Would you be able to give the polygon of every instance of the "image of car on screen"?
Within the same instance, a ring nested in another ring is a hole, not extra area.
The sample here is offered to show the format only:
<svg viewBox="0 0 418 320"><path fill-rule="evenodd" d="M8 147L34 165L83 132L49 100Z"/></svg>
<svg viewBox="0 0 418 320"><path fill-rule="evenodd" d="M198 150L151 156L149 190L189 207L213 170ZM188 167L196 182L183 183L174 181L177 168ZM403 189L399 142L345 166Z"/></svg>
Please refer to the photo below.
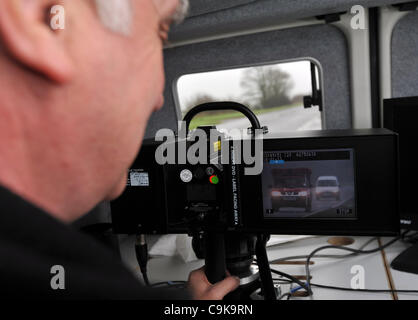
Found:
<svg viewBox="0 0 418 320"><path fill-rule="evenodd" d="M317 178L315 189L316 198L317 200L326 199L331 199L340 200L340 185L337 177L335 176L321 176Z"/></svg>
<svg viewBox="0 0 418 320"><path fill-rule="evenodd" d="M310 180L312 172L310 168L292 168L290 169L273 169L272 173L274 184L271 188L271 203L273 211L278 212L282 208L304 208L306 212L311 211L312 207L311 184Z"/></svg>

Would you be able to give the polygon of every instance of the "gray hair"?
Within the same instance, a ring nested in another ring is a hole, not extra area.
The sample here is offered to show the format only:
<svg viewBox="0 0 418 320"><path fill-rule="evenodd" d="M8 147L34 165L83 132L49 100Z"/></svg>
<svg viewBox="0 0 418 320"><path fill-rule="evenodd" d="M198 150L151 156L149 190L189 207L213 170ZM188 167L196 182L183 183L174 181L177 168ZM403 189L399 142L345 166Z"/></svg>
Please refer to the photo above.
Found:
<svg viewBox="0 0 418 320"><path fill-rule="evenodd" d="M131 32L131 28L133 20L132 7L131 0L95 0L98 15L100 19L104 26L115 32L121 33L128 36ZM186 16L189 9L189 0L179 0L180 4L177 9L173 16L173 22L177 24L183 21Z"/></svg>
<svg viewBox="0 0 418 320"><path fill-rule="evenodd" d="M181 23L186 17L188 13L189 9L189 0L179 0L179 5L176 10L176 11L173 16L173 22L177 24Z"/></svg>
<svg viewBox="0 0 418 320"><path fill-rule="evenodd" d="M104 26L115 32L121 33L128 36L131 32L131 28L133 19L132 10L132 5L131 0L95 0L96 3L97 13L100 19Z"/></svg>

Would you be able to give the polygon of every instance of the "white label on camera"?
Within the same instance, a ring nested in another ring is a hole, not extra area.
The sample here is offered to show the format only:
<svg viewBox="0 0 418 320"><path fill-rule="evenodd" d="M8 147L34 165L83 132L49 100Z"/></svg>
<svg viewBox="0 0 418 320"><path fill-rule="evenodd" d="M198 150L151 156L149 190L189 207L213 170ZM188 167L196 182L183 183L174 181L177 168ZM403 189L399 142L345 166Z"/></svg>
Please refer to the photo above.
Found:
<svg viewBox="0 0 418 320"><path fill-rule="evenodd" d="M149 175L148 173L141 170L135 169L131 169L129 173L128 185L133 186L149 186Z"/></svg>

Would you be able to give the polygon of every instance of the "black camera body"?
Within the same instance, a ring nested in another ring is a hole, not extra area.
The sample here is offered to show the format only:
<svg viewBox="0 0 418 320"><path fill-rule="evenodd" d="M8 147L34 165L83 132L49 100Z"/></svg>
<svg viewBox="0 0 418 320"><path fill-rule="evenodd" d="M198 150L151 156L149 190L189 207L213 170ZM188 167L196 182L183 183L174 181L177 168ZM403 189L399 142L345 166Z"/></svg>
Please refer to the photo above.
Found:
<svg viewBox="0 0 418 320"><path fill-rule="evenodd" d="M263 166L262 174L248 175L244 170L249 166L231 161L225 164L208 162L207 164L158 164L155 159L155 153L161 142L144 141L141 151L129 172L127 187L121 197L111 203L114 232L128 234L143 233L147 234L190 233L203 228L218 232L249 234L261 233L272 234L392 235L399 232L398 158L398 136L387 129L363 129L359 130L328 130L285 133L275 137L268 135L262 137L263 148L262 152ZM236 147L231 139L221 142L223 150L227 149L231 159Z"/></svg>

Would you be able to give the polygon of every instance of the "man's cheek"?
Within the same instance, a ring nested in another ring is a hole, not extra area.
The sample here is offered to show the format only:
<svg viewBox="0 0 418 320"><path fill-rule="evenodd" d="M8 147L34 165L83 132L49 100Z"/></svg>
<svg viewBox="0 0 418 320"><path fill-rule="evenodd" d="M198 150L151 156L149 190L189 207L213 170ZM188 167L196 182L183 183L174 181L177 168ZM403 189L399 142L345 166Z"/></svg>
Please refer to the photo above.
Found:
<svg viewBox="0 0 418 320"><path fill-rule="evenodd" d="M115 184L113 188L107 196L105 200L110 201L115 199L119 197L124 191L126 187L127 183L127 175L128 173L127 172L123 174L119 181Z"/></svg>

